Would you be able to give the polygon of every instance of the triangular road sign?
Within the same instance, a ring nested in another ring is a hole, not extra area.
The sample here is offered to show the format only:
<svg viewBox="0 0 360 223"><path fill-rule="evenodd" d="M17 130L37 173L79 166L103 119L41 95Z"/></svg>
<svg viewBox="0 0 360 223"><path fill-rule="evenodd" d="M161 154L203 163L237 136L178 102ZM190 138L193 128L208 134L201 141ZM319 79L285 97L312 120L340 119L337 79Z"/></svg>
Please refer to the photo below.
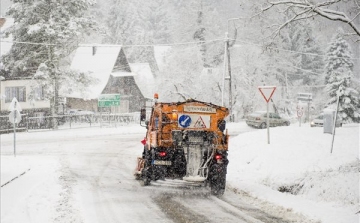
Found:
<svg viewBox="0 0 360 223"><path fill-rule="evenodd" d="M276 89L276 86L259 86L258 88L262 95L266 101L268 103L270 100L273 94Z"/></svg>
<svg viewBox="0 0 360 223"><path fill-rule="evenodd" d="M202 118L201 119L201 115L194 125L195 128L206 128L206 126Z"/></svg>

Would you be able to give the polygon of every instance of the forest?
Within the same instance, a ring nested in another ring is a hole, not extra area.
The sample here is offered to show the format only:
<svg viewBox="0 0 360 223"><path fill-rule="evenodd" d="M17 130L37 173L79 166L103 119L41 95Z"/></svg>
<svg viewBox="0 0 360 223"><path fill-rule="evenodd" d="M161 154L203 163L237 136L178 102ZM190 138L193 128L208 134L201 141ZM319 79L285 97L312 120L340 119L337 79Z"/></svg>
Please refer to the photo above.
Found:
<svg viewBox="0 0 360 223"><path fill-rule="evenodd" d="M255 110L263 110L266 104L259 91L257 86L276 86L276 91L270 103L282 114L293 116L298 106L297 95L301 93L311 93L313 99L311 103L305 104L314 115L322 112L324 108L334 108L339 100L339 112L345 122L359 122L360 40L360 2L356 0L314 0L266 1L222 0L194 1L176 0L172 1L158 0L145 1L135 0L85 0L79 3L74 0L64 0L60 1L48 0L28 1L14 0L6 15L24 24L21 28L7 32L16 37L15 40L30 42L44 42L63 45L60 47L48 47L38 46L42 51L51 52L53 62L65 57L80 43L94 43L122 45L130 63L149 63L156 80L159 94L164 101L176 101L191 98L231 107L232 120L239 120ZM37 73L38 79L47 84L50 96L61 83L72 81L83 82L85 86L92 81L83 76L77 76L70 71L66 72L62 71L56 75L60 62L50 66L42 61L50 58L38 55L15 54L21 49L31 51L34 45L13 48L9 54L2 57L3 71L7 75L21 75L24 71L24 67L36 67L31 71ZM156 50L163 50L163 60L160 65L155 57ZM45 20L50 18L54 22L49 25L42 21L41 17Z"/></svg>

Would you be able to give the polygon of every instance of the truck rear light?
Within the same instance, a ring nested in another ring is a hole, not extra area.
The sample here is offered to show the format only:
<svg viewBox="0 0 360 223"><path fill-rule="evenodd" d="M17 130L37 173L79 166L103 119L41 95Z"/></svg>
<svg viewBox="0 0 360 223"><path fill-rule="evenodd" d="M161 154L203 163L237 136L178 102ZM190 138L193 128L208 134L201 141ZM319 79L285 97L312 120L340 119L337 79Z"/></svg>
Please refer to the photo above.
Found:
<svg viewBox="0 0 360 223"><path fill-rule="evenodd" d="M166 156L166 152L159 152L159 156L162 157Z"/></svg>

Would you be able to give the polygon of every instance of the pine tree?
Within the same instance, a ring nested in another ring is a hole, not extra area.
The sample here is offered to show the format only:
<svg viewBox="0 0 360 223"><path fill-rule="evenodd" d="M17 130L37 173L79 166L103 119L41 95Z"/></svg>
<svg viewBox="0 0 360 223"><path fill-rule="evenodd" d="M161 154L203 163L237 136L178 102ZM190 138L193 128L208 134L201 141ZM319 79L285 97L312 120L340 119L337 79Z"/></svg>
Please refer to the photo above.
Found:
<svg viewBox="0 0 360 223"><path fill-rule="evenodd" d="M351 79L353 76L352 70L353 64L351 57L351 50L349 45L340 33L334 35L326 54L325 65L325 82L326 86L325 90L329 96L329 99L327 103L327 107L332 108L336 108L336 103L339 97L339 106L338 113L344 122L351 122L358 121L360 115L358 109L359 104L358 95L359 93L354 89L350 87Z"/></svg>
<svg viewBox="0 0 360 223"><path fill-rule="evenodd" d="M120 0L113 0L108 3L109 10L107 14L105 14L106 18L105 19L106 28L107 30L106 35L103 41L109 44L118 44L122 45L134 43L137 35L136 28L139 21L139 17L137 13L136 6L136 2L132 1Z"/></svg>
<svg viewBox="0 0 360 223"><path fill-rule="evenodd" d="M94 2L93 0L85 0L81 1L75 0L60 1L56 0L13 0L14 4L7 10L7 15L14 18L14 25L11 29L7 31L7 35L12 35L14 42L9 53L2 57L5 69L10 76L25 77L33 77L44 90L46 99L50 99L51 112L54 116L58 109L59 90L62 85L66 84L69 91L73 90L71 87L72 83L78 88L85 89L93 80L83 73L79 73L69 69L69 67L62 63L77 46L84 36L94 29L95 24L93 20L86 16L87 11ZM57 128L57 125L54 119L52 127ZM34 93L29 96L34 98Z"/></svg>

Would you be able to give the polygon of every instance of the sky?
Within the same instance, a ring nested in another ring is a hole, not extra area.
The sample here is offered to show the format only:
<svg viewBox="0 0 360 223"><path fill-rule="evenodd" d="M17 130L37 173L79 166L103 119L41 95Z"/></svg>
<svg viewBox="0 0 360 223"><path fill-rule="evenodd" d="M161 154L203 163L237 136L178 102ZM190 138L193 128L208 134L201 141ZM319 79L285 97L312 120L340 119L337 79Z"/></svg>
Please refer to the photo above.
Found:
<svg viewBox="0 0 360 223"><path fill-rule="evenodd" d="M359 124L346 124L336 130L334 139L332 134L324 133L321 127L311 127L306 123L299 124L295 122L289 126L270 128L268 141L267 129L254 129L241 122L237 123L228 123L227 127L231 135L229 147L229 161L227 177L227 186L225 195L231 191L241 196L245 194L263 210L270 213L276 211L279 215L279 209L272 209L270 204L274 204L283 208L284 214L291 212L305 217L313 222L334 223L352 223L359 222L359 151ZM91 212L91 208L83 203L79 208L73 208L77 204L69 196L59 180L59 168L66 149L61 147L59 142L49 143L53 139L71 142L71 162L79 166L84 164L76 155L77 151L85 151L96 150L97 143L90 140L96 137L126 137L134 134L136 141L125 145L140 147L140 141L145 133L145 129L135 124L113 128L88 128L33 132L29 133L17 133L17 151L18 155L14 158L14 134L1 135L1 222L48 222L51 216L58 215L57 222L82 222L69 218L70 214L64 210L70 207L73 212L86 213L85 222L97 222ZM67 206L54 208L59 199L67 199ZM293 190L297 195L279 192L279 188ZM127 158L123 161L125 166L132 166L135 161ZM117 211L127 216L129 209L125 208ZM39 182L43 182L42 189L39 189ZM108 182L114 181L110 175ZM82 148L87 142L90 146ZM83 136L88 142L82 141ZM141 149L138 150L140 156ZM333 147L331 152L332 140Z"/></svg>

